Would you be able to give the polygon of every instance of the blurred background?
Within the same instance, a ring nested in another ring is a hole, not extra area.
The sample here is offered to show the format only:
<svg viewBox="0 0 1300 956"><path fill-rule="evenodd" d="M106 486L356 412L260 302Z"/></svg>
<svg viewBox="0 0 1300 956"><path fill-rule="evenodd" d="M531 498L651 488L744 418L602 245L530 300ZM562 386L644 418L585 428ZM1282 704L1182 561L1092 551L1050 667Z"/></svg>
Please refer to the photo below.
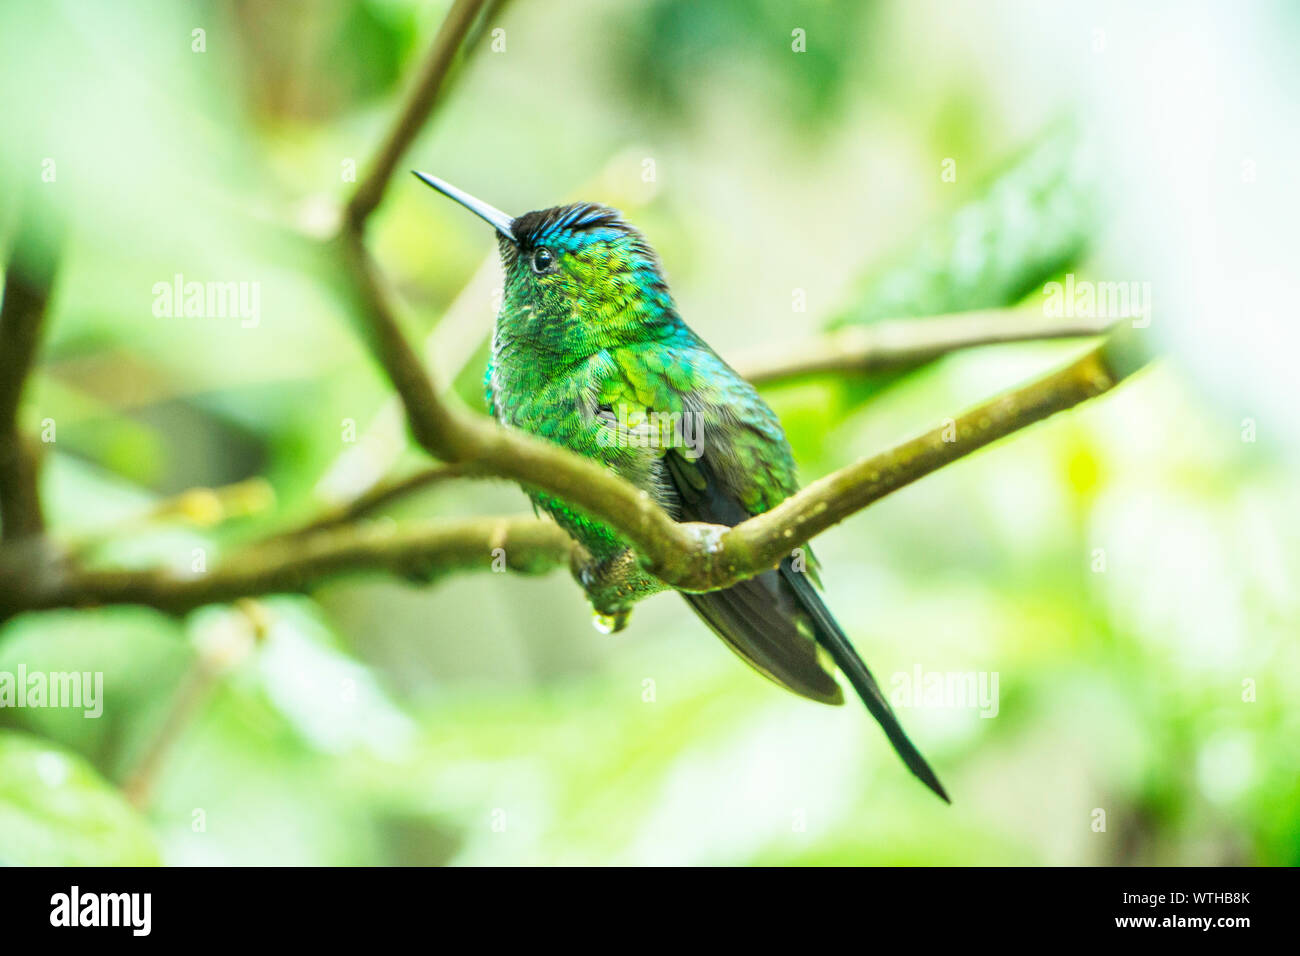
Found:
<svg viewBox="0 0 1300 956"><path fill-rule="evenodd" d="M620 206L661 253L684 318L727 358L850 323L1038 302L1052 279L1150 283L1151 330L1166 356L1115 391L934 474L816 539L829 603L888 692L923 674L997 675L995 708L898 699L902 720L955 798L946 808L910 778L862 707L825 708L785 693L745 668L672 594L644 603L621 634L601 635L571 578L466 572L428 587L376 575L178 617L138 607L22 614L0 624L0 672L102 671L104 711L0 708L0 862L15 864L1300 864L1300 544L1295 312L1300 11L1292 4L1089 4L692 0L511 2L493 11L371 221L368 242L440 376L477 410L498 279L490 230L404 173L422 167L514 214L579 198ZM424 462L409 445L390 388L362 345L336 259L321 242L376 151L448 6L410 0L211 0L184 4L60 2L0 6L0 248L8 250L23 202L41 202L66 225L42 351L21 412L25 431L47 439L41 485L52 537L102 567L189 567L197 547L209 561ZM883 448L1068 360L1087 345L1059 340L973 349L905 373L848 382L813 378L764 390L786 425L806 481ZM510 484L451 482L399 502L380 520L529 512ZM184 280L256 283L258 320L157 314L155 284Z"/></svg>

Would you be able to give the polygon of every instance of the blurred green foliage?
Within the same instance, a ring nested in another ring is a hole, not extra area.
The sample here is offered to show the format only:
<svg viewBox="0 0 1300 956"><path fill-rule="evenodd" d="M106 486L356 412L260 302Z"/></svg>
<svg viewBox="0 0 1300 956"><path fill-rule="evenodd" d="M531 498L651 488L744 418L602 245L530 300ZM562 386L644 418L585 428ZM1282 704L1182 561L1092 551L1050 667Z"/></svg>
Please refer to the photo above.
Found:
<svg viewBox="0 0 1300 956"><path fill-rule="evenodd" d="M972 198L896 254L893 262L875 268L847 309L833 324L868 323L887 318L925 316L1013 305L1083 259L1090 239L1100 224L1094 166L1084 135L1070 122L1044 131L1037 143L1007 164L990 183L980 185Z"/></svg>
<svg viewBox="0 0 1300 956"><path fill-rule="evenodd" d="M496 863L1300 864L1300 663L1296 646L1300 552L1300 486L1267 441L1248 445L1184 370L1167 362L1103 399L933 476L818 539L829 602L887 689L912 671L998 673L998 710L906 708L902 718L956 797L946 809L910 780L858 708L818 708L753 677L670 595L648 601L620 636L597 635L578 591L565 576L464 575L429 588L365 577L259 603L265 634L232 609L208 609L179 620L138 607L27 615L0 626L0 671L102 671L106 710L97 720L59 709L0 709L0 863ZM23 424L58 423L42 484L53 532L106 565L188 567L198 547L212 566L241 543L314 512L359 462L398 471L415 466L386 385L359 345L334 261L315 242L374 149L441 12L414 2L212 3L1 6L0 18L0 238L12 231L15 195L40 187L69 219L70 236ZM726 356L758 340L800 341L830 320L861 321L1014 302L1060 269L1096 272L1093 176L1054 102L1011 122L995 89L903 3L650 3L509 4L503 52L478 54L409 158L515 213L580 195L625 206L661 252L686 319ZM1073 346L1047 343L980 350L925 367L865 405L836 404L837 383L806 383L772 392L806 476L813 478L1063 360ZM460 351L446 378L476 402L496 277L458 303L458 329L440 323L492 245L480 223L398 178L371 226L370 242L405 307L410 333ZM261 283L261 324L155 316L151 289L175 276ZM450 483L393 507L388 518L526 512L524 496L501 483ZM173 494L265 476L275 497L218 519L166 503ZM791 51L793 28L807 30L807 53ZM791 289L806 292L808 312L791 310ZM940 177L955 156L958 182Z"/></svg>
<svg viewBox="0 0 1300 956"><path fill-rule="evenodd" d="M0 729L0 832L4 841L4 863L11 865L43 866L132 865L154 865L160 861L152 834L112 785L104 780L85 760L45 740Z"/></svg>
<svg viewBox="0 0 1300 956"><path fill-rule="evenodd" d="M624 30L614 31L611 46L619 63L620 88L631 105L653 112L663 123L678 127L685 121L701 121L704 106L699 89L725 75L742 76L756 85L754 92L769 110L784 117L794 130L823 130L841 116L853 68L872 58L878 3L843 0L799 5L797 11L781 0L719 0L707 4L684 0L654 0L641 9L629 9Z"/></svg>

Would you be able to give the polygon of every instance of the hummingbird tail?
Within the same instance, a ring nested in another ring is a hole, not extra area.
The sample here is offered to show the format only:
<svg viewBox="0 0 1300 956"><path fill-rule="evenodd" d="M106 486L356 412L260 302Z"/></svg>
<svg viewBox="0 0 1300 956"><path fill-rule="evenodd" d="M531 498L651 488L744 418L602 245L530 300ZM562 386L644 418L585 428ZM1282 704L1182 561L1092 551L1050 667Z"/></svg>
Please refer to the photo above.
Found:
<svg viewBox="0 0 1300 956"><path fill-rule="evenodd" d="M881 726L899 756L915 776L948 804L952 802L932 769L908 737L871 673L827 608L806 574L794 571L790 558L781 563L780 574L795 592L801 605L811 618L818 642L831 656L837 666L847 677L869 711Z"/></svg>
<svg viewBox="0 0 1300 956"><path fill-rule="evenodd" d="M791 558L786 558L779 567L720 591L697 594L683 593L684 598L729 646L762 673L796 693L828 703L841 703L841 688L817 661L816 645L823 647L848 679L907 767L946 803L951 801L936 775L907 736L872 675L822 601L807 573L795 572ZM749 516L733 492L720 483L706 456L690 464L671 452L663 457L666 473L680 497L680 520L711 522L734 526ZM806 632L811 623L815 644Z"/></svg>

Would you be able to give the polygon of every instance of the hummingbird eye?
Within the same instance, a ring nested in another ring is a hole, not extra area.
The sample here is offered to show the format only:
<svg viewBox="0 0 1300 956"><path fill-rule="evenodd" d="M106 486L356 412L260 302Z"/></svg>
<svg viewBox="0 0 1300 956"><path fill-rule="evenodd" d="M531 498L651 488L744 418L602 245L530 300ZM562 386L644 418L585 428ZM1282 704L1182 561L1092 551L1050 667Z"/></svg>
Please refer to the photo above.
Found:
<svg viewBox="0 0 1300 956"><path fill-rule="evenodd" d="M556 262L555 256L549 248L543 247L539 247L533 253L531 263L533 271L539 275L545 274L553 270Z"/></svg>

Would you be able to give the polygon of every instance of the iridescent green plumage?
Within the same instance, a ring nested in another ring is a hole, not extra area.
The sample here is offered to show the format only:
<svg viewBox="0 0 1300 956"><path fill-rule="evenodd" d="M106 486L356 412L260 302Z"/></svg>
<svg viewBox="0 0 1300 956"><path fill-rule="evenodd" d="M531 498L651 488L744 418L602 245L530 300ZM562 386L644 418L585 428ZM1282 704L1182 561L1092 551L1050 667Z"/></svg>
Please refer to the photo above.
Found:
<svg viewBox="0 0 1300 956"><path fill-rule="evenodd" d="M733 525L773 507L797 489L794 462L780 423L758 394L683 322L676 310L657 258L642 236L614 210L594 204L577 204L510 217L434 178L419 174L426 182L477 212L497 228L506 280L485 383L490 413L506 427L520 429L600 462L650 494L677 520ZM705 622L739 655L766 676L796 693L827 703L842 703L841 689L823 665L822 650L843 671L911 770L946 801L944 789L906 736L873 678L816 593L810 556L806 567L792 555L771 571L719 592L683 595ZM613 610L624 615L636 601L665 587L642 569L627 541L605 524L538 489L526 489L537 506L552 515L593 557L583 576L590 590L613 596Z"/></svg>

